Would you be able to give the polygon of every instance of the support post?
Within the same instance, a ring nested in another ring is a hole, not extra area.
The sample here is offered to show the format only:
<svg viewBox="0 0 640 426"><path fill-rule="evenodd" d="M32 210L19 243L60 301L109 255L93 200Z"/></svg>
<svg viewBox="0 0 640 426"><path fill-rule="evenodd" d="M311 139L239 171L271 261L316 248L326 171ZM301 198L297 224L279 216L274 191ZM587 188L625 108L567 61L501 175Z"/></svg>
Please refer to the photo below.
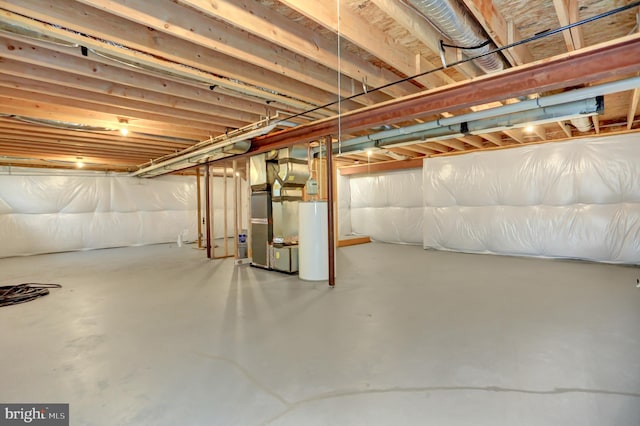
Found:
<svg viewBox="0 0 640 426"><path fill-rule="evenodd" d="M241 205L239 205L239 198L238 194L239 190L239 184L237 159L232 160L233 179L233 183L234 221L234 251L235 259L239 259L239 244L238 237L240 232L239 225L239 220L241 213Z"/></svg>
<svg viewBox="0 0 640 426"><path fill-rule="evenodd" d="M212 256L211 226L210 222L212 217L211 212L211 206L210 183L210 168L209 164L205 164L205 206L206 228L206 242L207 258L211 260Z"/></svg>
<svg viewBox="0 0 640 426"><path fill-rule="evenodd" d="M197 199L197 218L198 224L197 228L198 236L198 248L201 249L202 247L202 213L201 190L201 186L200 177L201 179L200 167L196 167L196 177Z"/></svg>
<svg viewBox="0 0 640 426"><path fill-rule="evenodd" d="M224 203L223 201L224 209L223 215L224 223L223 229L224 235L224 257L229 257L228 236L228 175L228 162L225 161L223 171L223 195Z"/></svg>
<svg viewBox="0 0 640 426"><path fill-rule="evenodd" d="M329 269L328 280L329 286L333 288L335 285L335 253L334 216L334 211L333 207L334 201L333 187L334 183L333 165L332 138L331 136L326 136L324 140L325 142L326 157L327 163L327 200L328 232L328 265Z"/></svg>

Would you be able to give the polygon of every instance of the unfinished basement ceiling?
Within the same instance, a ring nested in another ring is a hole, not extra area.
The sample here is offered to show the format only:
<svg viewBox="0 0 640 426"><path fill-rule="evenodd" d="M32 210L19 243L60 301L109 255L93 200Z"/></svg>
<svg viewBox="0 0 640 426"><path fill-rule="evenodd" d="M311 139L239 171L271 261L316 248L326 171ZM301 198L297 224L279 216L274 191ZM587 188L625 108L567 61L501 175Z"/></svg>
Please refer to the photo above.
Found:
<svg viewBox="0 0 640 426"><path fill-rule="evenodd" d="M420 11L425 1L411 0L274 1L126 0L0 0L0 164L71 167L80 159L90 169L134 172L140 165L272 116L298 125L482 76L486 72L469 62L377 90L371 89L442 66L438 40L445 39ZM426 142L422 141L372 152L347 153L339 158L340 164L389 161L535 142L549 142L596 134L636 131L637 89L605 95L603 113L588 120L586 129L579 130L571 121L550 122L530 130L514 129ZM462 22L499 47L632 3L624 0L583 1L549 0L461 0L458 7L466 13ZM637 32L637 6L625 11L499 54L505 69L548 58L601 43L608 43ZM507 96L500 102L393 123L394 128L522 101ZM308 111L365 90L368 94L304 114ZM459 59L460 51L446 47L443 59L449 64ZM340 137L341 141L380 129L371 129ZM125 137L119 133L124 127L129 131ZM616 75L617 80L633 75Z"/></svg>

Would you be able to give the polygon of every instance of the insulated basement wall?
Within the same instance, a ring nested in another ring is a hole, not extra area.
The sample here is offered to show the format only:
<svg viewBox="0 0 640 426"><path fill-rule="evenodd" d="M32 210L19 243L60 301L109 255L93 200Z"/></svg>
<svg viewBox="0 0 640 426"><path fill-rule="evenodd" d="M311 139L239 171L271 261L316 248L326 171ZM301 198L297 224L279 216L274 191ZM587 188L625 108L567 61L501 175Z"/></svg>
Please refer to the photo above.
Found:
<svg viewBox="0 0 640 426"><path fill-rule="evenodd" d="M350 209L351 201L350 180L350 176L343 176L339 173L337 173L338 215L338 235L339 237L352 235L351 216Z"/></svg>
<svg viewBox="0 0 640 426"><path fill-rule="evenodd" d="M181 176L168 176L151 179L143 179L100 173L9 168L0 168L0 258L4 257L45 253L172 242L176 242L179 236L185 241L197 240L197 205L195 177ZM222 198L213 204L222 211ZM219 191L221 195L222 183L218 181Z"/></svg>
<svg viewBox="0 0 640 426"><path fill-rule="evenodd" d="M423 203L422 192L422 169L415 169L363 176L352 176L350 180L351 206L351 226L354 234L369 235L373 240L394 243L422 244Z"/></svg>
<svg viewBox="0 0 640 426"><path fill-rule="evenodd" d="M640 264L640 135L627 135L585 139L560 143L533 145L498 151L425 159L424 164L424 248L467 252L585 259L606 262Z"/></svg>

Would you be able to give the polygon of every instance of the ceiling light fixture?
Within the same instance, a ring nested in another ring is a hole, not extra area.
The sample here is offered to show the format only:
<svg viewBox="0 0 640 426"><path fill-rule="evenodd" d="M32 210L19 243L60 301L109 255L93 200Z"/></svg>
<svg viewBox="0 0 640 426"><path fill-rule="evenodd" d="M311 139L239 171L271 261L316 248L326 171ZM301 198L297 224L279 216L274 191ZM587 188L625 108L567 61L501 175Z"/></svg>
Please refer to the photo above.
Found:
<svg viewBox="0 0 640 426"><path fill-rule="evenodd" d="M127 136L129 132L127 128L126 127L122 127L119 131L122 136L125 137Z"/></svg>
<svg viewBox="0 0 640 426"><path fill-rule="evenodd" d="M82 160L82 157L77 157L77 160L75 164L76 166L76 168L83 168L84 166L84 164Z"/></svg>

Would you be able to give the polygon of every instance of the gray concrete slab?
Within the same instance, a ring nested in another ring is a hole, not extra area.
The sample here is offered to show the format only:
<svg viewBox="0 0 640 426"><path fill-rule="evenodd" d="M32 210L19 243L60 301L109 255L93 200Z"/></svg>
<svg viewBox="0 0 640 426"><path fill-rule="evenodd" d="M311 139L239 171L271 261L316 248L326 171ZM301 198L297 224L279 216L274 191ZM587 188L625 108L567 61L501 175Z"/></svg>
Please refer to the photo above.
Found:
<svg viewBox="0 0 640 426"><path fill-rule="evenodd" d="M419 247L377 244L339 248L337 288L247 266L235 267L231 260L206 261L202 251L176 244L0 259L0 285L28 282L56 282L65 286L40 300L0 309L0 402L69 402L73 425L361 425L640 425L640 289L635 287L640 268L569 261L531 259L425 251Z"/></svg>

